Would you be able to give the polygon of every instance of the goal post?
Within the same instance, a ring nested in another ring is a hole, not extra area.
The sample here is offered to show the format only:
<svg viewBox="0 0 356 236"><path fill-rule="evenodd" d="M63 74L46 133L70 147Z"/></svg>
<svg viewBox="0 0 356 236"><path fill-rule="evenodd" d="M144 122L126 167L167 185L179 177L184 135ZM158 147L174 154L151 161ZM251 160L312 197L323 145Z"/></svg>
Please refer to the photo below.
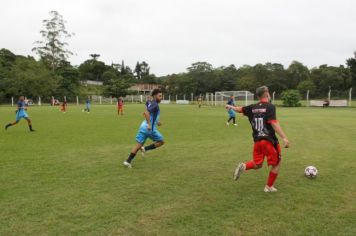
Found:
<svg viewBox="0 0 356 236"><path fill-rule="evenodd" d="M230 97L231 96L233 96L235 101L235 104L241 106L246 106L251 104L254 103L254 94L249 91L217 91L219 92L215 92L215 105L225 105Z"/></svg>

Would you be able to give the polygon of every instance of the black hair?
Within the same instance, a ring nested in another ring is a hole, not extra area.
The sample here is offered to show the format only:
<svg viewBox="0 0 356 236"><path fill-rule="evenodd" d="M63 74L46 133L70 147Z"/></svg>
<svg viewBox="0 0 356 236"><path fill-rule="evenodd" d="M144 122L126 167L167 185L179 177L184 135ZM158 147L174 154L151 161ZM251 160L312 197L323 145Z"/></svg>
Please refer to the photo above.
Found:
<svg viewBox="0 0 356 236"><path fill-rule="evenodd" d="M154 89L151 94L151 96L154 96L162 92L161 90L157 88L158 89Z"/></svg>

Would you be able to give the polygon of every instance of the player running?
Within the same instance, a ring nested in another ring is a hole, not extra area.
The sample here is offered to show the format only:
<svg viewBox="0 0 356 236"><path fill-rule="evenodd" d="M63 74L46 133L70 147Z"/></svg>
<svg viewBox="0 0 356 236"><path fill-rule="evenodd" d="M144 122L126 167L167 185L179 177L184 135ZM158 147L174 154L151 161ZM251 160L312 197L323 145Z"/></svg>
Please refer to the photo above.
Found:
<svg viewBox="0 0 356 236"><path fill-rule="evenodd" d="M147 105L147 109L144 113L145 120L142 123L136 136L137 144L131 151L127 160L122 164L129 168L133 168L131 163L138 151L141 150L142 154L150 150L156 149L164 144L164 138L156 128L162 124L159 120L160 112L159 104L162 99L162 93L160 89L154 89L152 92L152 101ZM150 139L155 142L145 147L143 146L148 137Z"/></svg>
<svg viewBox="0 0 356 236"><path fill-rule="evenodd" d="M124 102L122 97L119 97L117 104L118 114L119 116L121 112L121 115L123 115L124 106Z"/></svg>
<svg viewBox="0 0 356 236"><path fill-rule="evenodd" d="M236 126L237 126L236 119L236 115L235 111L231 108L227 108L227 110L229 117L226 124L228 127L230 124L231 119L233 121L233 125ZM235 106L234 97L235 96L231 95L227 103L227 105L234 106Z"/></svg>
<svg viewBox="0 0 356 236"><path fill-rule="evenodd" d="M289 147L289 142L287 137L283 131L276 117L276 109L273 104L269 103L270 95L267 86L263 86L256 89L256 93L260 101L256 104L243 107L237 107L229 105L226 105L227 108L231 108L240 113L242 113L247 116L251 124L253 132L254 145L253 154L253 160L239 164L234 173L234 179L237 180L245 170L256 169L261 168L266 155L268 165L272 165L264 192L275 192L278 190L274 187L274 183L278 175L281 163L281 151L279 143L275 133L277 133L283 140L285 149Z"/></svg>
<svg viewBox="0 0 356 236"><path fill-rule="evenodd" d="M17 104L16 117L16 121L12 123L10 123L5 126L5 130L6 130L11 126L18 124L19 122L22 118L26 120L27 120L29 128L29 129L31 132L36 131L32 128L32 124L31 120L28 115L26 111L27 109L25 103L25 101L24 96L20 96Z"/></svg>

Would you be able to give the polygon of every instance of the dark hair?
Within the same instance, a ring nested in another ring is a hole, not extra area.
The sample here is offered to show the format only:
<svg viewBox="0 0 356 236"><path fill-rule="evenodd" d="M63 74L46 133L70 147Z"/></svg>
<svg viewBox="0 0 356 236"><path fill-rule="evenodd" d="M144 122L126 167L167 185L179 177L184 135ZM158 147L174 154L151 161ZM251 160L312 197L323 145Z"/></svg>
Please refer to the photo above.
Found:
<svg viewBox="0 0 356 236"><path fill-rule="evenodd" d="M268 87L266 86L260 86L262 87L258 87L256 90L256 94L258 98L259 96L259 98L263 96L265 92L268 92Z"/></svg>
<svg viewBox="0 0 356 236"><path fill-rule="evenodd" d="M151 94L151 96L154 96L162 92L161 91L160 89L154 89Z"/></svg>

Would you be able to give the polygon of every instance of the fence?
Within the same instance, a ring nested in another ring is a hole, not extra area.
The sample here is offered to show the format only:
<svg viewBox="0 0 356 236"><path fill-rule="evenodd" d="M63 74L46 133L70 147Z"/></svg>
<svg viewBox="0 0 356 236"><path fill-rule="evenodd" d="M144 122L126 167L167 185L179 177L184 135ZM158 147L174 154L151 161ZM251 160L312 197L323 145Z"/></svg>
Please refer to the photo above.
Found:
<svg viewBox="0 0 356 236"><path fill-rule="evenodd" d="M229 94L225 92L218 92L214 93L209 93L196 95L192 94L163 94L163 104L176 104L179 100L185 102L178 102L181 104L198 104L199 100L201 100L202 105L211 106L216 106L225 104ZM327 100L337 104L341 103L345 104L345 99L347 102L347 106L356 106L356 102L353 103L352 98L352 88L342 94L334 94L330 88L325 94L325 98L313 97L309 91L302 95L302 105L309 106L312 99L314 105L316 100L317 102L323 101ZM26 98L27 103L30 105L58 105L65 100L69 103L79 105L84 104L88 97L86 96L73 96L67 97L49 97L41 98L43 97ZM248 92L235 91L233 95L236 99L238 105L246 105L246 101L249 104L254 101L254 95ZM109 105L115 105L117 102L117 98L100 96L96 95L89 96L92 104ZM150 95L128 95L123 98L125 103L137 104L144 103L149 99ZM17 98L13 97L4 100L3 104L10 104L15 107ZM271 92L272 99L272 103L277 104L281 104L280 101L274 99L279 96L277 96L276 92Z"/></svg>

